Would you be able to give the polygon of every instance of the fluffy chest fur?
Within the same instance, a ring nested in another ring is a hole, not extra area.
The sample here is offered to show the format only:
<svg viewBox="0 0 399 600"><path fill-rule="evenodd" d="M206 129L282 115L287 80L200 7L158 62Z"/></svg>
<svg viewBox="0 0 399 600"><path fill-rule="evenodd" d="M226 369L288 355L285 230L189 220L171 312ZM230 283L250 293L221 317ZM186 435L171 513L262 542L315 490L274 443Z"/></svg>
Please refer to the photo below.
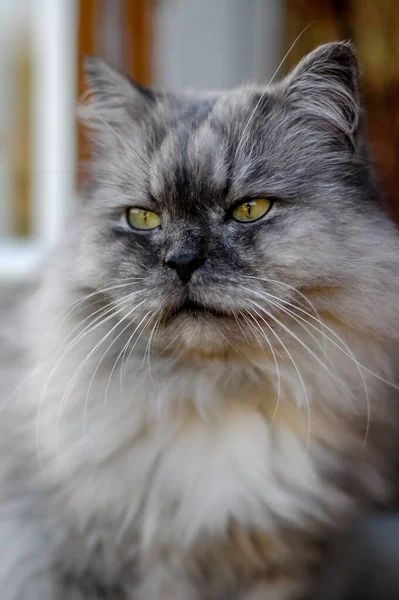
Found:
<svg viewBox="0 0 399 600"><path fill-rule="evenodd" d="M65 534L62 551L68 556L66 569L79 579L87 570L109 584L134 578L134 588L142 582L145 590L154 565L174 581L188 581L199 589L207 589L210 598L247 596L258 582L282 586L282 598L297 596L310 571L322 559L317 545L365 503L388 497L389 488L377 474L378 456L362 451L364 428L355 426L359 420L347 415L347 423L314 403L308 416L306 408L297 405L298 388L293 367L281 372L279 404L273 379L237 364L209 364L165 372L164 365L153 362L150 378L147 364L136 362L127 376L122 395L119 374L110 381L106 363L93 382L82 373L67 401L62 393L80 361L77 355L65 373L61 372L42 400L38 433L43 464L55 493ZM308 394L319 394L317 372L313 372L313 384L309 381ZM91 374L95 362L86 371Z"/></svg>

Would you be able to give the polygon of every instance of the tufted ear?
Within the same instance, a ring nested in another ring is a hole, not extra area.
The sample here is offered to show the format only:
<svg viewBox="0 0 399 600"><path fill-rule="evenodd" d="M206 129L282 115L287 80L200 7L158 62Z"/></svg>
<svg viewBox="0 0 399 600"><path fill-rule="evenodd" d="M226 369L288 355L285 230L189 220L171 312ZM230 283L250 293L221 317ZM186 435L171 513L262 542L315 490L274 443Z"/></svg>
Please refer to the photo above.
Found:
<svg viewBox="0 0 399 600"><path fill-rule="evenodd" d="M91 128L97 129L103 127L108 123L113 126L119 125L123 126L126 122L139 121L150 111L156 100L156 93L135 83L118 71L109 66L101 59L89 56L85 58L84 66L88 88L88 92L78 110L78 116Z"/></svg>
<svg viewBox="0 0 399 600"><path fill-rule="evenodd" d="M358 87L358 67L356 58L351 44L346 42L334 42L319 47L304 58L290 74L283 80L284 92L290 103L303 114L318 121L327 133L344 135L353 145L357 130L360 114L360 105Z"/></svg>

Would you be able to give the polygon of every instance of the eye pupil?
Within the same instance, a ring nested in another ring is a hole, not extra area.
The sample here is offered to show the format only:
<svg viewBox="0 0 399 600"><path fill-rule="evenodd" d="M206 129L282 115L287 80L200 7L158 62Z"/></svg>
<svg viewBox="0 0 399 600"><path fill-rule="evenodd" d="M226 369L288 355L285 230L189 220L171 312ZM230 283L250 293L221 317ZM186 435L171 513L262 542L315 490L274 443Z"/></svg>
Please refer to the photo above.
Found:
<svg viewBox="0 0 399 600"><path fill-rule="evenodd" d="M249 200L245 201L240 204L236 205L232 213L232 217L237 221L242 222L252 222L257 220L264 216L268 212L272 206L272 202L266 198L254 198L253 200Z"/></svg>
<svg viewBox="0 0 399 600"><path fill-rule="evenodd" d="M137 230L147 230L149 231L161 227L161 220L160 216L152 211L145 210L140 208L132 207L127 211L126 216L127 221L130 227Z"/></svg>

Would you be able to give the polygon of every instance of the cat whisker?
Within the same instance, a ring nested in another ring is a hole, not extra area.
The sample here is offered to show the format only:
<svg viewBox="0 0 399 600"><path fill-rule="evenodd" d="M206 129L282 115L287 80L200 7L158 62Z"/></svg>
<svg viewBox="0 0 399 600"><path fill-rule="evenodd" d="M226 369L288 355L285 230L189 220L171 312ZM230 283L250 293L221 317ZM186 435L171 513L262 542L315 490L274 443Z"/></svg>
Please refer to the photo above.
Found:
<svg viewBox="0 0 399 600"><path fill-rule="evenodd" d="M239 311L237 315L234 312L234 315L233 315L238 327L239 327L241 333L247 343L248 346L251 347L251 344L245 332L240 323L239 319L242 318L243 320L244 316L244 315L242 311Z"/></svg>
<svg viewBox="0 0 399 600"><path fill-rule="evenodd" d="M49 364L53 363L54 357L50 357L42 364L37 367L31 371L27 377L16 387L2 403L0 406L0 413L7 404L23 387L27 383L38 374L46 369ZM58 319L61 318L65 311L71 307L71 303L66 309L64 309L53 321L51 325L50 323L49 329L51 332L52 327L56 325ZM79 301L85 302L83 301L94 294L89 294L89 295L79 299ZM62 353L62 345L58 352L58 353ZM71 332L66 339L68 339L73 332ZM93 312L92 314L87 318L91 318L93 316ZM110 289L114 289L111 286Z"/></svg>
<svg viewBox="0 0 399 600"><path fill-rule="evenodd" d="M274 298L279 302L286 304L305 315L310 319L320 324L321 330L298 315L294 315L299 319L304 321L311 327L321 334L324 342L328 341L352 360L356 366L360 376L365 393L365 397L367 414L366 430L363 444L363 448L365 447L368 435L370 424L370 405L368 389L362 370L363 369L367 372L388 384L390 383L371 371L357 360L350 348L338 334L323 321L314 306L307 297L295 288L285 283L265 278L256 278L257 279L282 285L291 289L305 299L311 307L317 318L300 307L266 292L267 296ZM326 335L325 331L329 332L338 340L339 344ZM286 312L293 314L288 308ZM339 345L342 344L343 348ZM397 387L393 384L390 385Z"/></svg>
<svg viewBox="0 0 399 600"><path fill-rule="evenodd" d="M89 334L94 329L90 329L105 316L111 314L112 319L112 314L118 305L117 301L110 302L106 304L103 299L103 306L91 313L82 320L77 323L71 330L60 345L59 354L67 347L71 344L75 345L75 341L80 337L84 337L87 331ZM79 332L78 331L86 322L88 324ZM128 298L124 299L124 302L130 300L130 294ZM75 332L78 332L76 336L74 337Z"/></svg>
<svg viewBox="0 0 399 600"><path fill-rule="evenodd" d="M62 361L70 351L88 335L107 322L112 319L118 314L124 310L123 305L130 302L134 296L131 294L119 302L114 302L107 306L101 308L90 315L76 326L68 335L61 346L58 352L58 359L50 373L50 375L43 389L42 396L44 395L52 377L60 365ZM66 343L76 330L84 323L96 314L98 315L94 320L90 321L88 325L81 331L66 346ZM121 310L114 310L119 307Z"/></svg>
<svg viewBox="0 0 399 600"><path fill-rule="evenodd" d="M184 342L180 339L179 343L177 345L174 349L172 353L172 354L169 355L167 359L166 364L170 363L172 360L177 354L178 350L182 347L183 343ZM173 340L173 344L179 337L178 334ZM178 359L182 356L180 355L179 354Z"/></svg>
<svg viewBox="0 0 399 600"><path fill-rule="evenodd" d="M254 108L251 112L243 131L240 137L240 141L237 146L236 155L237 156L245 140L245 136L254 117L267 91L277 75L285 61L297 43L305 32L311 27L313 23L310 23L305 27L295 39L289 48L276 69L262 93Z"/></svg>
<svg viewBox="0 0 399 600"><path fill-rule="evenodd" d="M256 280L279 285L293 291L296 296L298 296L304 300L306 304L308 304L315 315L315 320L319 322L322 330L324 326L324 323L321 318L319 313L314 305L306 295L302 292L293 286L289 284L280 281L265 277L249 276L243 275L247 279ZM328 359L326 346L324 337L322 338L323 350L324 355L328 361ZM272 295L268 292L263 292L267 294L279 301L287 302L287 301ZM292 305L293 307L296 305Z"/></svg>
<svg viewBox="0 0 399 600"><path fill-rule="evenodd" d="M274 315L270 312L265 310L265 308L255 302L251 300L250 302L273 319L273 321L277 324L289 335L299 343L330 376L337 384L340 388L341 383L336 375L317 355L305 342L288 327L280 320ZM255 296L265 299L263 295L258 292L252 291Z"/></svg>
<svg viewBox="0 0 399 600"><path fill-rule="evenodd" d="M150 314L154 311L151 310L146 313L137 326L127 341L124 347L121 352L122 357L120 373L120 389L122 398L124 397L123 386L123 372L124 366L131 356L139 340L149 324L150 324L153 317L154 316ZM130 343L133 339L135 334L140 328L144 321L145 322L144 326L138 336L130 351L128 356L126 357L127 352ZM105 406L106 399L105 397L104 402ZM151 315L148 319L146 318Z"/></svg>
<svg viewBox="0 0 399 600"><path fill-rule="evenodd" d="M78 334L79 337L87 332L91 334L92 328L105 314L111 314L112 318L112 313L116 314L115 310L135 301L137 297L142 293L142 289L138 289L126 294L123 298L116 300L111 300L102 299L104 306L94 312L90 312L90 314L82 320L77 323L77 324L65 338L61 347L62 351L68 341L73 335L84 323L89 322ZM99 314L95 319L91 320L90 319Z"/></svg>
<svg viewBox="0 0 399 600"><path fill-rule="evenodd" d="M130 301L142 290L135 290L126 296L121 300L116 300L106 303L105 299L98 300L106 305L101 307L99 309L90 313L86 318L77 323L71 330L65 338L58 351L59 356L63 352L69 340L73 337L74 333L85 323L89 320L89 324L78 334L82 335L89 330L92 325L101 320L105 313L109 314L113 312L116 307ZM98 302L88 304L85 308L93 305ZM130 287L132 284L130 283L126 286ZM113 286L108 289L115 289ZM96 295L97 292L89 295ZM95 319L92 318L98 315ZM73 343L73 339L72 342L68 343Z"/></svg>
<svg viewBox="0 0 399 600"><path fill-rule="evenodd" d="M180 339L179 343L178 344L173 350L172 354L168 356L168 358L166 362L167 365L175 355L178 349L182 346L183 342L178 332L175 337L169 341L169 342L163 349L162 347L161 356L166 353L166 352L176 341L176 340Z"/></svg>
<svg viewBox="0 0 399 600"><path fill-rule="evenodd" d="M61 327L67 319L80 305L84 303L91 298L101 294L119 289L128 287L132 285L140 282L144 278L132 278L127 281L128 282L111 285L107 284L80 298L76 300L63 310L50 326L50 330L56 323L56 321L64 315L63 319L58 326L57 330L61 328ZM87 308L91 306L96 303L92 303L84 306ZM95 302L102 301L99 300Z"/></svg>
<svg viewBox="0 0 399 600"><path fill-rule="evenodd" d="M39 428L41 413L41 409L50 383L63 360L68 354L84 337L109 320L114 318L114 313L104 318L104 314L109 314L111 309L104 309L104 313L95 319L98 323L90 329L90 324L86 327L87 331L83 333L78 334L74 340L65 348L62 345L58 354L58 359L53 366L48 377L47 378L40 395L36 419L36 446L39 463L41 464L40 448L39 441Z"/></svg>
<svg viewBox="0 0 399 600"><path fill-rule="evenodd" d="M324 325L319 313L315 306L306 295L295 287L291 285L281 281L265 277L249 276L243 276L247 279L251 279L279 285L292 291L293 291L296 296L298 296L304 300L306 304L310 307L316 318L320 323L321 327L325 326Z"/></svg>
<svg viewBox="0 0 399 600"><path fill-rule="evenodd" d="M254 310L255 314L261 319L270 330L276 338L279 343L285 351L291 362L296 372L303 390L304 396L307 412L307 432L306 443L305 447L307 451L309 445L311 433L310 406L309 398L303 378L297 365L294 359L289 351L278 335L260 313L255 309ZM265 310L252 300L248 299L251 304L258 308L262 311L270 318L275 321L276 319L272 314Z"/></svg>
<svg viewBox="0 0 399 600"><path fill-rule="evenodd" d="M351 350L343 340L338 335L335 331L328 326L326 324L320 317L317 312L318 318L316 318L312 315L298 306L295 306L295 309L307 315L311 319L320 323L321 327L333 335L338 341L342 343L345 349L340 348L342 352L354 361L363 370L394 389L399 390L399 386L374 372L360 362L351 354ZM266 282L274 283L289 288L305 299L312 307L315 312L313 305L307 297L295 288L283 282L263 277L244 276L251 279L255 279ZM331 339L327 338L331 343L336 345ZM287 302L284 300L280 299L281 302Z"/></svg>
<svg viewBox="0 0 399 600"><path fill-rule="evenodd" d="M259 327L259 325L255 320L253 324L249 319L249 316L246 315L244 311L240 311L240 314L246 323L253 333L257 342L257 343L262 350L264 350L264 346L262 342L264 338L265 334L263 330ZM262 340L259 339L259 332L261 335ZM250 314L249 312L248 315Z"/></svg>
<svg viewBox="0 0 399 600"><path fill-rule="evenodd" d="M153 328L152 329L147 345L144 355L143 361L144 361L148 350L148 367L150 378L155 388L156 387L157 387L154 380L152 375L150 358L151 344L153 336L155 332L161 321L161 317L158 317ZM159 313L161 309L160 309L155 313L155 317Z"/></svg>
<svg viewBox="0 0 399 600"><path fill-rule="evenodd" d="M84 331L79 333L74 340L71 341L66 348L62 346L58 354L59 356L48 377L41 393L39 401L36 422L36 443L39 462L41 462L40 458L39 435L39 426L42 403L43 403L49 385L53 377L60 365L62 361L67 355L77 344L81 342L83 338L90 334L98 328L114 318L124 310L123 304L131 301L130 295L119 302L112 303L114 304L110 307L105 307L103 313L95 319L95 326L92 322L86 327ZM62 408L65 395L69 393L70 384L69 384L61 402L60 410ZM121 307L122 307L115 311L115 308ZM57 417L57 424L59 420Z"/></svg>
<svg viewBox="0 0 399 600"><path fill-rule="evenodd" d="M151 313L151 311L148 311L141 320L131 335L126 342L122 349L120 353L120 357L118 356L114 366L116 369L117 362L121 359L121 364L119 377L119 381L121 396L124 400L123 383L123 371L126 359L126 356L130 343L134 337L135 333L137 332L141 325ZM109 387L111 379L113 372L111 371L110 377L108 381L106 391L104 397L104 405L105 407Z"/></svg>
<svg viewBox="0 0 399 600"><path fill-rule="evenodd" d="M156 313L153 313L147 321L138 336L132 347L129 352L129 354L126 359L126 353L129 343L133 340L134 334L152 311L149 311L143 318L140 322L135 331L129 339L124 349L123 353L120 376L120 385L122 397L123 397L123 369L124 365L129 360L133 353L135 348L144 332L148 326L151 322Z"/></svg>
<svg viewBox="0 0 399 600"><path fill-rule="evenodd" d="M108 353L111 348L115 343L127 329L131 326L131 322L128 321L127 325L121 330L108 346L104 352L99 360L91 378L89 384L88 389L86 395L84 407L83 430L85 436L86 430L86 416L89 397L92 386L96 375L101 364L105 357ZM105 341L114 330L131 317L132 314L146 302L145 299L131 309L103 338L94 348L89 354L83 362L81 368L89 359L95 352L100 345Z"/></svg>
<svg viewBox="0 0 399 600"><path fill-rule="evenodd" d="M326 356L326 346L321 344L314 334L311 333L306 325L312 326L304 319L300 319L291 311L285 307L279 302L270 299L269 294L265 292L264 295L258 292L252 292L258 297L262 297L267 301L268 305L274 306L283 312L301 326L311 338L314 342L324 353L325 358L329 361L330 367L325 366L332 374L334 365L330 362L332 361ZM346 398L348 399L347 393L348 391L343 385L341 381L334 374L334 378L339 388ZM327 338L322 331L320 331L317 327L313 327L322 337L325 343Z"/></svg>
<svg viewBox="0 0 399 600"><path fill-rule="evenodd" d="M367 385L359 363L350 349L341 338L338 338L343 345L344 343L348 350L349 356L356 366L360 376L363 388L365 392L366 412L367 410L365 435L364 437L362 449L364 449L366 444L370 425L370 406L369 395ZM301 324L300 321L304 321L311 327L315 328L323 337L323 339L327 340L340 350L342 352L342 348L323 332L301 317L277 302L276 303L272 302L275 306L294 319L297 323ZM348 400L345 390L341 389ZM312 318L312 314L307 316ZM297 307L293 307L299 310Z"/></svg>
<svg viewBox="0 0 399 600"><path fill-rule="evenodd" d="M130 350L126 360L128 361L132 355L141 337L148 326L151 323L153 316L152 314L151 317L148 319L139 335ZM155 312L154 315L156 314Z"/></svg>
<svg viewBox="0 0 399 600"><path fill-rule="evenodd" d="M112 375L120 359L122 358L121 362L120 373L119 382L120 380L120 389L122 398L124 397L123 386L123 371L124 365L126 361L126 356L129 345L133 339L135 334L140 328L142 324L153 311L151 310L145 314L136 327L133 332L129 337L118 356L115 362L108 381L104 398L104 405L105 407L107 397ZM139 339L141 335L144 331L148 323L148 321L144 327L138 338ZM127 361L131 355L130 353Z"/></svg>
<svg viewBox="0 0 399 600"><path fill-rule="evenodd" d="M277 359L276 353L273 347L266 334L260 327L256 320L255 320L253 316L249 311L248 316L253 319L256 327L258 327L262 334L268 345L274 360L276 373L277 383L277 398L274 411L271 419L269 424L272 426L276 417L278 410L280 402L281 394L281 381L280 370Z"/></svg>

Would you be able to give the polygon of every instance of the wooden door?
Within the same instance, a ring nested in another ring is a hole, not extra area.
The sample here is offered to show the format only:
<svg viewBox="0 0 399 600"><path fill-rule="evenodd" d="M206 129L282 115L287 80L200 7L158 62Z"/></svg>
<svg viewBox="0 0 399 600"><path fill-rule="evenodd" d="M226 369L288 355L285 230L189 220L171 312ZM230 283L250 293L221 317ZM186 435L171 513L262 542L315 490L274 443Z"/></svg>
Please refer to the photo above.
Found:
<svg viewBox="0 0 399 600"><path fill-rule="evenodd" d="M297 36L303 31L302 35L289 54L285 63L285 70L289 69L297 63L303 55L315 48L318 44L341 39L350 39L355 43L361 71L361 84L367 115L369 134L380 180L393 215L399 221L399 2L391 0L294 0L285 0L285 42L288 49Z"/></svg>
<svg viewBox="0 0 399 600"><path fill-rule="evenodd" d="M86 88L83 66L84 55L99 55L142 85L147 86L152 84L152 28L154 8L154 0L79 0L78 73L78 93L81 98ZM90 148L83 127L79 124L78 135L78 149L79 173L78 182L84 181L85 165L90 157Z"/></svg>

